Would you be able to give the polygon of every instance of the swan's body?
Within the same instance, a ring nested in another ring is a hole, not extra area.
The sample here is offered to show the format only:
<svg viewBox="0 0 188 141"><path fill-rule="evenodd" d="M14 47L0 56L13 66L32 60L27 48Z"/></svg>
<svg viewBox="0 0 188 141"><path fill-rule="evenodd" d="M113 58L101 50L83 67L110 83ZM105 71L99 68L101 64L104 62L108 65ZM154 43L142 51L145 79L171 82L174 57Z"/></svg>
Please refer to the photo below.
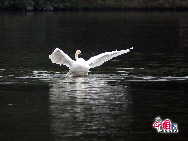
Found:
<svg viewBox="0 0 188 141"><path fill-rule="evenodd" d="M122 54L127 53L131 50L129 49L133 49L133 46L132 48L124 50L108 52L103 53L96 56L92 57L87 61L86 61L82 58L78 58L78 55L82 52L79 50L77 50L75 54L75 61L73 60L66 54L64 52L58 48L57 47L54 51L49 57L51 59L52 63L55 63L61 65L66 65L70 69L68 73L67 72L67 76L87 76L90 68L93 68L101 65L105 62L113 58L114 57L118 56Z"/></svg>

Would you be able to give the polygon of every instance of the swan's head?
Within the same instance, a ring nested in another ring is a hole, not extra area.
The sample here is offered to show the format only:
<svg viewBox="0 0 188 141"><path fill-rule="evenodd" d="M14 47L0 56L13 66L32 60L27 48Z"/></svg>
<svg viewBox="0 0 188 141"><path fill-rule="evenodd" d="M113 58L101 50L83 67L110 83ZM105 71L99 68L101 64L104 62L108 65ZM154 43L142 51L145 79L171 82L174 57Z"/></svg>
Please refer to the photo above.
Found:
<svg viewBox="0 0 188 141"><path fill-rule="evenodd" d="M80 55L78 54L81 54L81 52L82 51L78 50L77 49L76 54Z"/></svg>
<svg viewBox="0 0 188 141"><path fill-rule="evenodd" d="M77 60L78 59L78 55L82 53L81 52L80 50L77 50L75 54L75 59Z"/></svg>

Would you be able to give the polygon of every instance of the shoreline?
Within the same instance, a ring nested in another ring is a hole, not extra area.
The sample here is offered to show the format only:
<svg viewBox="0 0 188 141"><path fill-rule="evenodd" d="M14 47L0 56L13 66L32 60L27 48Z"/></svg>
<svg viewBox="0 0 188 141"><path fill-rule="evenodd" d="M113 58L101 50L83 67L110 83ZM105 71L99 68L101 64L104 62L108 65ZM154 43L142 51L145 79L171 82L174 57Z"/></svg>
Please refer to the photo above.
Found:
<svg viewBox="0 0 188 141"><path fill-rule="evenodd" d="M4 0L3 2L0 2L0 11L188 11L188 1L186 0L180 0L182 1L176 0L133 0L135 1L129 0L96 0L68 0L63 2L62 0L50 1L41 0L39 1L35 0L15 1Z"/></svg>
<svg viewBox="0 0 188 141"><path fill-rule="evenodd" d="M94 8L90 9L86 8L82 9L77 9L73 8L75 9L59 9L47 10L35 9L31 10L19 9L0 9L0 12L15 12L13 11L18 12L91 12L89 11L94 12L113 12L117 11L124 12L148 12L146 11L151 12L155 11L168 12L187 12L188 10L188 8L174 8L176 9L172 8L128 8L124 9L114 8Z"/></svg>

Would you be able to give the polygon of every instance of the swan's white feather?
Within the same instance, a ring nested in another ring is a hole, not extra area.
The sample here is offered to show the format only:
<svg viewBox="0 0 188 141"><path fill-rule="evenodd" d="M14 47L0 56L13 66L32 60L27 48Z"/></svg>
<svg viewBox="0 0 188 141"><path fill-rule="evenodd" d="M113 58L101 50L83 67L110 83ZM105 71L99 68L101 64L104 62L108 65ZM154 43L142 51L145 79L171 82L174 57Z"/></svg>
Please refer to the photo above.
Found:
<svg viewBox="0 0 188 141"><path fill-rule="evenodd" d="M87 61L91 69L92 68L93 68L101 65L105 62L109 60L122 54L127 53L131 50L129 49L125 50L115 51L110 52L106 52L93 57L92 57Z"/></svg>
<svg viewBox="0 0 188 141"><path fill-rule="evenodd" d="M122 54L127 53L131 50L129 49L133 49L133 47L131 48L126 50L114 51L110 52L106 52L90 58L88 61L86 61L82 58L78 58L78 54L82 53L81 52L80 50L77 50L75 56L76 61L73 60L66 54L61 50L58 48L57 47L54 51L49 57L51 59L52 63L54 63L62 65L62 64L67 66L70 69L68 73L67 72L67 76L87 76L90 68L93 68L101 65L105 62L113 58L114 57L118 56Z"/></svg>
<svg viewBox="0 0 188 141"><path fill-rule="evenodd" d="M73 60L66 54L61 50L58 48L57 47L51 55L49 55L50 60L51 58L52 63L56 63L57 64L62 65L62 64L67 66L67 67L71 68L72 64L73 66L74 61L75 60Z"/></svg>

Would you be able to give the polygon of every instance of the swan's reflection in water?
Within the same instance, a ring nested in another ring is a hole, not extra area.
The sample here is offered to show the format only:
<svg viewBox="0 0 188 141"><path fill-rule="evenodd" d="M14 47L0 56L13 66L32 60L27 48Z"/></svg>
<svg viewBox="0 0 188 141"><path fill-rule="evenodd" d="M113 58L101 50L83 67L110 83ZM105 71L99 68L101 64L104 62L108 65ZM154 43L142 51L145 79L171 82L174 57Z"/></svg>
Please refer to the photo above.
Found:
<svg viewBox="0 0 188 141"><path fill-rule="evenodd" d="M87 77L69 78L53 78L51 85L50 96L50 113L52 117L52 121L51 125L52 131L54 136L61 139L66 139L70 137L77 137L82 139L86 137L91 137L95 136L95 138L104 137L109 134L110 135L115 135L124 134L128 131L131 120L129 114L131 98L128 92L128 88L124 85L117 82L121 80L118 76L96 75L91 75Z"/></svg>

